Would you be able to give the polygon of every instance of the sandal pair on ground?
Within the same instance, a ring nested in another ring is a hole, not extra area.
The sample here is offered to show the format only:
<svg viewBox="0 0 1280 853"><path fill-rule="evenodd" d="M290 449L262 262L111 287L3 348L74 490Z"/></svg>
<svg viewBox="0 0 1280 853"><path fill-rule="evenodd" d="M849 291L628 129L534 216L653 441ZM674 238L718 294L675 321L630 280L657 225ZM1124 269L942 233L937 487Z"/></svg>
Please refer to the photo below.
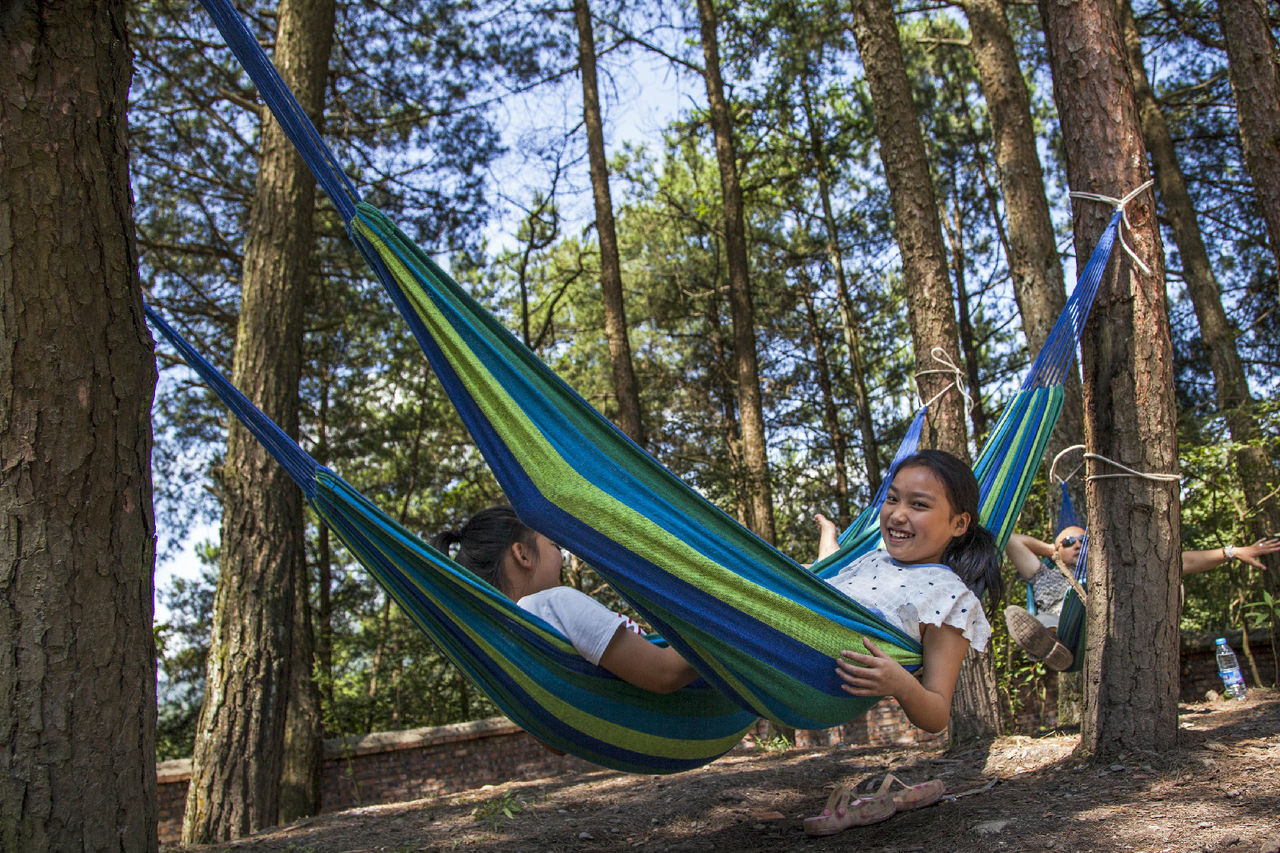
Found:
<svg viewBox="0 0 1280 853"><path fill-rule="evenodd" d="M850 786L838 786L828 800L821 815L804 819L805 833L812 836L834 835L852 826L868 825L888 819L898 812L921 808L939 802L944 792L942 780L934 780L918 785L908 786L892 774L887 774L875 793L859 797ZM894 782L905 790L890 793L888 789Z"/></svg>

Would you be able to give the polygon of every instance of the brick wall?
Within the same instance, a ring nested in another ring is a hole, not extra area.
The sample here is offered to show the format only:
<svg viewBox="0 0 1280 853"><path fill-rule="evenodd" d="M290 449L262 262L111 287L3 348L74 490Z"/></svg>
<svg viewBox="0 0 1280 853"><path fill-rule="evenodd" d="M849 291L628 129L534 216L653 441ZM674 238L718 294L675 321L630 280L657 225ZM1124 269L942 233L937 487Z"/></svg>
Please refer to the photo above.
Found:
<svg viewBox="0 0 1280 853"><path fill-rule="evenodd" d="M516 779L534 779L591 769L595 766L575 757L555 755L504 717L479 721L326 741L322 785L322 811L335 811L357 806L436 796ZM858 718L839 728L796 732L796 746L812 748L840 744L872 746L938 742L945 735L930 735L910 725L894 699L886 699ZM161 844L178 842L189 774L189 760L163 762L158 766L159 836ZM1209 689L1221 689L1213 653L1213 637L1185 637L1181 654L1181 700L1200 701ZM1035 733L1056 726L1056 679L1050 678L1038 690L1021 697L1013 726L1018 732ZM1250 636L1263 678L1274 678L1265 633ZM748 742L768 735L763 722L747 736ZM1242 648L1239 632L1227 637L1239 656ZM1254 683L1242 658L1248 684Z"/></svg>

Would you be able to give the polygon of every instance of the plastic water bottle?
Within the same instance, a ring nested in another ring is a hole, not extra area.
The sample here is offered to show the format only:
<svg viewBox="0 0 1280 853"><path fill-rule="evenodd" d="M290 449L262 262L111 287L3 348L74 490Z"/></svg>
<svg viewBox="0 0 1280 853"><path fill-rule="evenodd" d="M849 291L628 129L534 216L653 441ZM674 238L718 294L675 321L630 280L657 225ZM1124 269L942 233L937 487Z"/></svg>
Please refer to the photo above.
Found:
<svg viewBox="0 0 1280 853"><path fill-rule="evenodd" d="M1216 643L1216 659L1219 672L1224 684L1226 697L1233 699L1246 699L1246 690L1242 673L1234 652L1225 638L1217 638Z"/></svg>

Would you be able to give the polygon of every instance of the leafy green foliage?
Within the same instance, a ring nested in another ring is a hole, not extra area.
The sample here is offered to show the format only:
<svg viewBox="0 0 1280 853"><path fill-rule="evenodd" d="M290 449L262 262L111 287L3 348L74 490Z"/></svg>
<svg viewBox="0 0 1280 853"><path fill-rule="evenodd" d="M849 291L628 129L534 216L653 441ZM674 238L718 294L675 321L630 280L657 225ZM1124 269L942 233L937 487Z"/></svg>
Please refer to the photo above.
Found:
<svg viewBox="0 0 1280 853"><path fill-rule="evenodd" d="M476 822L488 823L491 828L496 829L506 820L512 820L526 809L526 802L514 792L506 791L500 795L484 801L477 805L472 811L472 816Z"/></svg>

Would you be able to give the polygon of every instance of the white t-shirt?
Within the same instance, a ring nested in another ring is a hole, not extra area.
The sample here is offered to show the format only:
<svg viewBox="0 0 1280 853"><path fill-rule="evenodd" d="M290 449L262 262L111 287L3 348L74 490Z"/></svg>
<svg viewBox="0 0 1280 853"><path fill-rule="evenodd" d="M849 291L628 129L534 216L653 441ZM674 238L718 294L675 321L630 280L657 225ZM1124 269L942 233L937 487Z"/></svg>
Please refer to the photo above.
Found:
<svg viewBox="0 0 1280 853"><path fill-rule="evenodd" d="M922 636L921 624L950 625L959 628L975 650L982 651L986 646L992 632L979 600L949 567L936 564L905 564L893 560L886 551L876 550L862 556L826 581L861 604L876 611L887 621L919 641Z"/></svg>
<svg viewBox="0 0 1280 853"><path fill-rule="evenodd" d="M642 633L638 625L625 615L614 612L586 594L572 587L558 586L523 597L516 602L518 606L541 618L563 634L583 658L596 666L619 627L624 627L638 634Z"/></svg>

